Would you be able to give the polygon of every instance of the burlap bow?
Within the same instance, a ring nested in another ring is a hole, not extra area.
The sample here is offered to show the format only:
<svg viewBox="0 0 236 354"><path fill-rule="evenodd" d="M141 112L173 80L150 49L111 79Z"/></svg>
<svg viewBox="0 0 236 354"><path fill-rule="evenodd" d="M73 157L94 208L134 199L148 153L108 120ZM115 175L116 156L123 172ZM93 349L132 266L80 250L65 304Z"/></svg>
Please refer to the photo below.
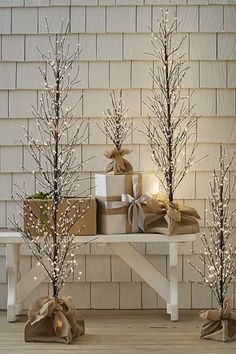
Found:
<svg viewBox="0 0 236 354"><path fill-rule="evenodd" d="M144 232L144 225L145 217L142 205L146 205L147 201L152 197L147 194L145 194L139 197L138 194L138 176L133 174L132 179L133 197L129 194L122 194L121 201L100 201L101 206L107 210L113 210L128 207L128 223L132 226L131 232L134 233L139 231L140 228Z"/></svg>
<svg viewBox="0 0 236 354"><path fill-rule="evenodd" d="M200 313L200 318L208 320L200 327L200 338L209 339L213 340L226 342L231 340L236 339L236 312L232 310L232 306L233 298L224 301L223 308L212 310L204 311Z"/></svg>
<svg viewBox="0 0 236 354"><path fill-rule="evenodd" d="M126 149L121 149L119 150L115 147L109 151L106 151L104 154L107 158L113 160L107 165L106 170L106 172L114 172L115 176L117 174L131 174L133 171L132 164L131 166L130 162L123 158L123 156L131 152L130 150Z"/></svg>
<svg viewBox="0 0 236 354"><path fill-rule="evenodd" d="M45 342L57 342L69 344L73 338L85 334L84 320L80 315L76 314L75 307L72 302L72 300L69 296L65 296L59 299L49 296L44 296L35 301L31 306L28 312L28 321L25 327L25 341L28 342L32 341Z"/></svg>
<svg viewBox="0 0 236 354"><path fill-rule="evenodd" d="M200 216L194 208L184 206L180 206L179 204L169 201L166 195L158 193L155 198L149 199L147 202L147 211L153 215L147 217L145 221L145 231L158 233L159 232L168 235L176 234L193 233L199 232L199 227L198 223L196 219L200 219Z"/></svg>
<svg viewBox="0 0 236 354"><path fill-rule="evenodd" d="M123 201L127 207L128 205L128 221L132 226L132 233L138 232L140 228L144 233L144 227L145 215L143 210L142 205L146 205L146 203L151 197L150 195L146 194L140 197L135 196L135 197L130 196L132 195L126 194L122 194L122 199L121 197L122 203Z"/></svg>

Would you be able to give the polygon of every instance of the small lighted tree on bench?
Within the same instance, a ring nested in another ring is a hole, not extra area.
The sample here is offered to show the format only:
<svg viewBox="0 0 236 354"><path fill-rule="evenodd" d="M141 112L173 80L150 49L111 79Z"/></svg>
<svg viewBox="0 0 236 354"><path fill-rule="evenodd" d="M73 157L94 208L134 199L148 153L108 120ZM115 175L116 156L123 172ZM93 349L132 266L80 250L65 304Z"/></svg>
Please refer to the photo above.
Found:
<svg viewBox="0 0 236 354"><path fill-rule="evenodd" d="M133 130L133 122L128 119L126 115L127 115L128 109L125 107L122 96L122 90L119 91L119 96L117 97L114 90L110 93L112 108L107 108L104 112L103 128L99 127L109 140L113 143L114 147L109 151L104 154L107 158L113 160L108 165L105 172L112 172L115 174L131 174L133 171L132 165L127 160L122 157L131 151L122 147L126 139L132 134Z"/></svg>

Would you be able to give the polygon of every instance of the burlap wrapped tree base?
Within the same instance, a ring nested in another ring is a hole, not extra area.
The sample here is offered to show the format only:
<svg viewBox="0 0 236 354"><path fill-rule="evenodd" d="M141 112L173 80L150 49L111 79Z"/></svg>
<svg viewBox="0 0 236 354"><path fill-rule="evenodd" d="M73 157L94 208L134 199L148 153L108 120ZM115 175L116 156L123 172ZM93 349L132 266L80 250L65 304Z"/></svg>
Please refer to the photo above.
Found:
<svg viewBox="0 0 236 354"><path fill-rule="evenodd" d="M123 155L129 154L131 151L127 149L121 149L119 150L115 147L109 151L106 151L104 154L107 158L113 160L107 165L106 170L107 173L112 172L116 175L123 174L132 174L133 170L132 166L128 160L124 159Z"/></svg>
<svg viewBox="0 0 236 354"><path fill-rule="evenodd" d="M36 300L31 306L28 312L28 320L25 326L24 337L26 342L52 342L70 344L73 338L79 337L81 335L85 334L85 326L83 317L76 313L75 307L70 296L65 296L61 298L56 298L48 296L44 296Z"/></svg>
<svg viewBox="0 0 236 354"><path fill-rule="evenodd" d="M200 317L208 320L200 327L200 338L212 340L225 342L230 341L236 339L236 312L231 310L232 299L228 299L230 300L225 300L223 309L210 310L202 312L200 315Z"/></svg>

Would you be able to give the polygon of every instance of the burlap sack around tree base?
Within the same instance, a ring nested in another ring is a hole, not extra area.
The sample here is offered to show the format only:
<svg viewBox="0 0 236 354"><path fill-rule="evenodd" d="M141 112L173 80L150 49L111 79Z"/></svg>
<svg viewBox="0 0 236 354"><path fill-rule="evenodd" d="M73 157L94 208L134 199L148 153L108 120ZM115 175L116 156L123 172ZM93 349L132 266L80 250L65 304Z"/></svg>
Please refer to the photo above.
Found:
<svg viewBox="0 0 236 354"><path fill-rule="evenodd" d="M231 341L236 339L236 311L231 311L232 303L232 299L227 299L224 303L223 309L219 309L204 311L200 313L200 317L208 320L200 326L200 338L205 339L224 342Z"/></svg>
<svg viewBox="0 0 236 354"><path fill-rule="evenodd" d="M24 335L25 342L46 342L63 343L67 344L71 343L72 339L85 334L85 325L83 317L76 313L75 307L70 296L64 296L61 298L56 298L49 296L43 296L36 300L31 306L28 312L28 320L25 326Z"/></svg>
<svg viewBox="0 0 236 354"><path fill-rule="evenodd" d="M125 155L130 153L131 151L128 149L121 149L119 150L115 147L110 150L111 151L106 151L104 154L107 158L113 160L107 165L106 169L106 173L114 173L114 175L132 174L133 172L133 168L130 162L122 157Z"/></svg>

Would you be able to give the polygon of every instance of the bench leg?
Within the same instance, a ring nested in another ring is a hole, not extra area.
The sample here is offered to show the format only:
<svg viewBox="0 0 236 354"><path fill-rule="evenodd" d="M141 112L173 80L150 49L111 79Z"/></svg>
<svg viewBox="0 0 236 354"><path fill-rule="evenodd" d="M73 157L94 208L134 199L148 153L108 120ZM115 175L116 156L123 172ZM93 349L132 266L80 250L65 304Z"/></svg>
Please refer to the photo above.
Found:
<svg viewBox="0 0 236 354"><path fill-rule="evenodd" d="M171 312L171 306L170 302L167 302L166 305L167 306L166 309L167 314L169 314L170 316Z"/></svg>
<svg viewBox="0 0 236 354"><path fill-rule="evenodd" d="M18 244L7 244L6 247L6 263L7 275L8 287L7 308L7 320L10 322L15 322L16 320L16 311L15 313L16 298L17 279L19 271L19 263L20 245Z"/></svg>
<svg viewBox="0 0 236 354"><path fill-rule="evenodd" d="M169 313L171 317L171 321L178 321L178 264L177 247L178 247L177 243L170 243L169 246L169 254L170 274L170 301L167 305L167 313Z"/></svg>

